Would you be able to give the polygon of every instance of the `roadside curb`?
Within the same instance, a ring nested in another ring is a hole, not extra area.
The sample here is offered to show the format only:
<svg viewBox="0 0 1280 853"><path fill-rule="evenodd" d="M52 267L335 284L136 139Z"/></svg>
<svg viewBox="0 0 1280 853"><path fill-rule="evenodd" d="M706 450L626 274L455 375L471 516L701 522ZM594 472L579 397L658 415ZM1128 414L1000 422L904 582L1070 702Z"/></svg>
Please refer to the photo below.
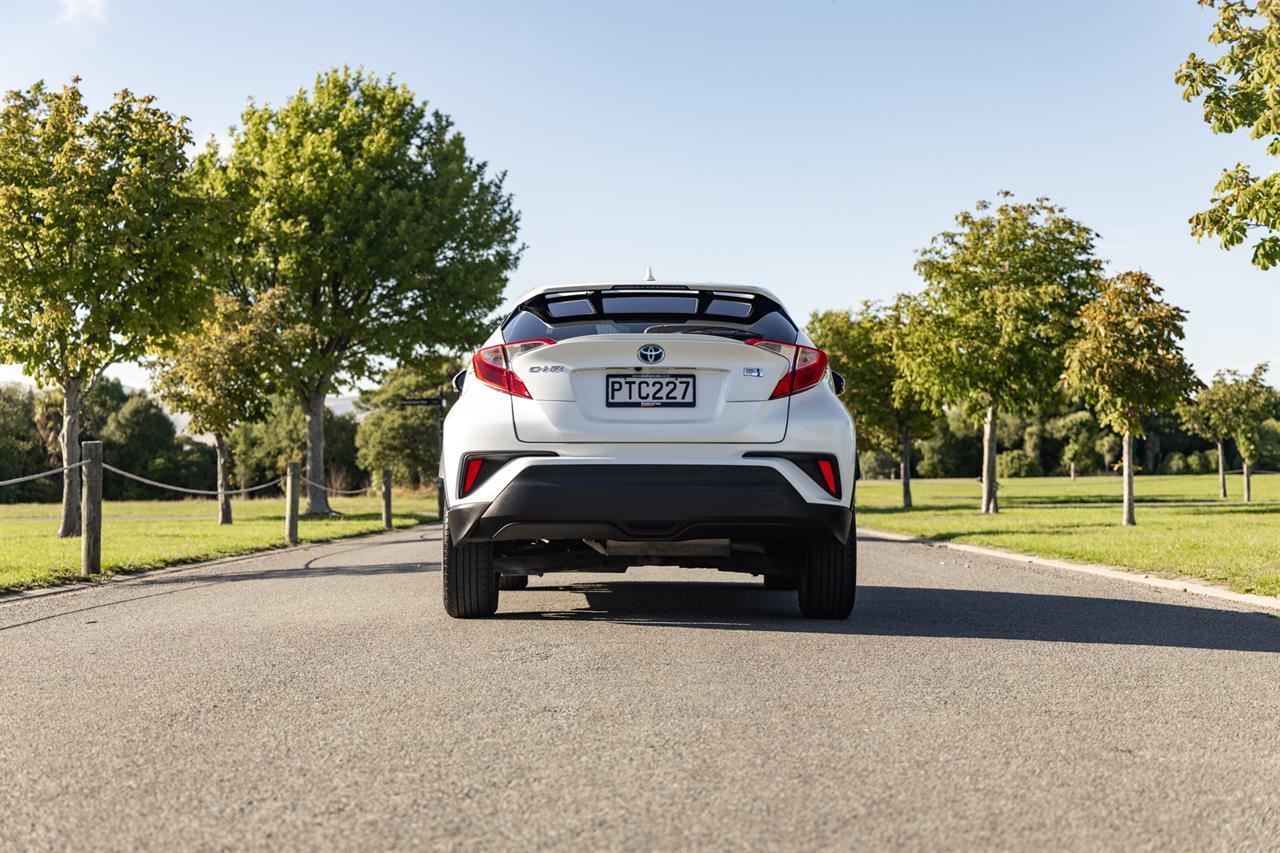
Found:
<svg viewBox="0 0 1280 853"><path fill-rule="evenodd" d="M1235 592L1203 583L1155 577L1137 570L1129 570L1101 564L1087 564L1034 556L996 548L938 541L926 538L868 528L858 527L858 534L867 534L893 541L929 546L1100 577L1176 592L1208 597L1264 609L1280 613L1280 598Z"/></svg>
<svg viewBox="0 0 1280 853"><path fill-rule="evenodd" d="M272 547L246 553L197 562L187 563L129 572L117 572L95 581L75 581L65 584L22 591L0 592L0 607L52 596L105 588L107 585L142 580L158 575L231 565L271 555L297 553L328 546L354 542L384 534L415 530L441 524L439 519L430 519L405 527L397 527L390 530L375 530L330 540L304 543L294 546Z"/></svg>

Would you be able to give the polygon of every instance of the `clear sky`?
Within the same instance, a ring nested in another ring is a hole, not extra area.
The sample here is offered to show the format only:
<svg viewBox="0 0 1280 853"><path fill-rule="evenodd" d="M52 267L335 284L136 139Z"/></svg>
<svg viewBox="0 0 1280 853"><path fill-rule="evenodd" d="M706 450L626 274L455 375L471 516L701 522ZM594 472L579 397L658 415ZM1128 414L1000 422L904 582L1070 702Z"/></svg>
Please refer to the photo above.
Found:
<svg viewBox="0 0 1280 853"><path fill-rule="evenodd" d="M779 293L797 315L920 288L913 253L973 202L1007 188L1026 199L1045 194L1103 235L1099 248L1113 271L1144 268L1189 315L1186 350L1200 373L1280 359L1280 273L1254 270L1244 249L1230 253L1189 237L1187 217L1204 207L1220 169L1241 160L1269 173L1262 146L1242 137L1215 137L1171 80L1189 50L1205 51L1213 13L1190 2L831 2L772 4L444 4L397 2L0 2L0 84L6 91L42 79L58 85L77 73L94 107L122 87L155 94L163 107L188 116L197 138L226 133L249 99L278 104L326 67L347 63L394 75L454 119L475 155L509 174L528 248L507 295L544 283L637 277L651 264L659 279L715 280L765 285ZM144 382L142 372L127 367L114 371L131 385ZM16 368L0 366L0 379L16 377Z"/></svg>

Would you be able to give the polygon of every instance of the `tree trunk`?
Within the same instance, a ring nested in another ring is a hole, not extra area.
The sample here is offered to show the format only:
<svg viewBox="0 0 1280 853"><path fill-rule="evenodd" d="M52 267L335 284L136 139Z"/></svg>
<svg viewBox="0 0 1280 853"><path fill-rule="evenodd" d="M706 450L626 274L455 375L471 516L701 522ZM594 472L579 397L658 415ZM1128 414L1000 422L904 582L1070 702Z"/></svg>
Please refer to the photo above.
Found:
<svg viewBox="0 0 1280 853"><path fill-rule="evenodd" d="M306 516L326 516L332 514L325 488L326 481L324 464L325 444L324 415L325 391L329 381L325 381L318 390L311 392L302 398L302 404L306 422L307 438L305 476L308 481L306 490L307 500Z"/></svg>
<svg viewBox="0 0 1280 853"><path fill-rule="evenodd" d="M1251 502L1251 480L1252 466L1250 460L1246 459L1243 462L1242 472L1243 480L1243 500L1247 503Z"/></svg>
<svg viewBox="0 0 1280 853"><path fill-rule="evenodd" d="M1136 524L1134 509L1133 476L1133 436L1131 432L1125 431L1123 438L1123 507L1122 526L1132 526Z"/></svg>
<svg viewBox="0 0 1280 853"><path fill-rule="evenodd" d="M224 437L219 433L214 433L217 464L217 485L219 509L219 525L232 525L232 511L229 488L229 468L230 462Z"/></svg>
<svg viewBox="0 0 1280 853"><path fill-rule="evenodd" d="M63 384L64 399L62 410L62 427L59 437L63 467L69 467L81 461L80 418L83 401L80 382L76 380L69 380ZM81 469L64 472L61 521L59 537L73 537L81 535Z"/></svg>
<svg viewBox="0 0 1280 853"><path fill-rule="evenodd" d="M1076 471L1076 465L1074 461L1069 463L1070 477L1072 481L1075 481L1077 476Z"/></svg>
<svg viewBox="0 0 1280 853"><path fill-rule="evenodd" d="M1144 474L1153 474L1157 473L1160 457L1161 442L1158 435L1153 434L1149 434L1144 444Z"/></svg>
<svg viewBox="0 0 1280 853"><path fill-rule="evenodd" d="M901 452L900 463L902 483L902 504L904 509L912 509L911 480L911 473L910 468L911 462L912 437L909 428L903 427L900 434L901 446Z"/></svg>
<svg viewBox="0 0 1280 853"><path fill-rule="evenodd" d="M996 476L997 432L996 405L991 405L987 409L983 435L984 448L983 457L982 506L981 513L986 514L993 514L999 512L998 503Z"/></svg>
<svg viewBox="0 0 1280 853"><path fill-rule="evenodd" d="M1227 498L1224 441L1220 439L1217 442L1218 472L1219 498L1224 500Z"/></svg>

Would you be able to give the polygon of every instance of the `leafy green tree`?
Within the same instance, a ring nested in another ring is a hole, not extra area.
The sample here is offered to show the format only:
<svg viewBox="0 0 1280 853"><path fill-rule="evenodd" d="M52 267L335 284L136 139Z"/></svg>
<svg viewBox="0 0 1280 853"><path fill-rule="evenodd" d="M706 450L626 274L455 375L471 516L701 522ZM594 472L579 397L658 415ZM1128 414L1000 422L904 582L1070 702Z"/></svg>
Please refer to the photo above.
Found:
<svg viewBox="0 0 1280 853"><path fill-rule="evenodd" d="M241 424L233 429L228 439L228 448L234 464L235 484L241 487L283 475L289 462L298 460L305 453L307 432L306 423L300 406L292 395L276 394L271 396L267 415L260 421ZM352 413L337 414L325 407L325 431L330 440L326 442L324 463L319 470L327 473L324 482L334 488L356 488L368 481L366 472L361 471L356 459L356 441L357 421ZM304 475L313 480L311 472L304 468Z"/></svg>
<svg viewBox="0 0 1280 853"><path fill-rule="evenodd" d="M1108 470L1114 471L1121 462L1123 447L1122 439L1112 431L1105 431L1098 436L1094 445L1096 451L1102 459L1104 467Z"/></svg>
<svg viewBox="0 0 1280 853"><path fill-rule="evenodd" d="M92 114L83 105L77 78L58 92L41 84L6 94L0 118L0 359L20 363L27 374L43 385L56 385L63 394L60 441L63 465L80 462L80 420L85 398L91 395L108 365L138 357L188 323L205 299L191 278L200 243L202 206L188 183L185 147L190 141L186 120L157 109L152 98L121 91L104 111ZM79 535L79 470L64 474L60 536Z"/></svg>
<svg viewBox="0 0 1280 853"><path fill-rule="evenodd" d="M1067 389L1087 401L1097 413L1100 423L1122 433L1124 473L1122 525L1135 524L1133 485L1133 438L1144 434L1143 417L1151 412L1172 409L1197 387L1198 381L1180 350L1185 315L1182 310L1161 300L1162 290L1143 272L1125 272L1104 281L1098 297L1081 308L1079 316L1079 334L1067 347L1062 382Z"/></svg>
<svg viewBox="0 0 1280 853"><path fill-rule="evenodd" d="M1025 450L1018 448L999 453L997 457L997 467L998 475L1003 478L1020 477L1037 477L1043 475L1043 471L1038 460L1029 455Z"/></svg>
<svg viewBox="0 0 1280 853"><path fill-rule="evenodd" d="M1190 432L1215 443L1216 449L1219 498L1225 500L1227 496L1225 443L1232 435L1233 427L1227 380L1220 374L1212 383L1198 390L1193 399L1184 402L1177 407L1177 412L1185 428Z"/></svg>
<svg viewBox="0 0 1280 853"><path fill-rule="evenodd" d="M0 481L42 472L48 468L47 454L41 435L35 425L35 408L36 394L31 388L15 383L0 384ZM47 500L52 497L50 479L43 479L0 489L0 503Z"/></svg>
<svg viewBox="0 0 1280 853"><path fill-rule="evenodd" d="M1046 424L1046 433L1062 442L1060 461L1061 468L1074 480L1078 473L1089 474L1098 470L1102 461L1097 446L1100 437L1097 422L1090 411L1080 410L1049 420Z"/></svg>
<svg viewBox="0 0 1280 853"><path fill-rule="evenodd" d="M130 396L124 405L110 416L101 434L105 461L123 470L149 477L159 468L152 463L158 458L174 449L176 437L176 430L172 420L159 403L141 391ZM122 482L113 476L104 485L104 493L111 498L143 499L169 496L155 493L154 488L130 481Z"/></svg>
<svg viewBox="0 0 1280 853"><path fill-rule="evenodd" d="M980 471L981 460L978 446L979 430L957 409L952 409L934 419L930 429L918 443L921 453L918 469L920 475L926 477L975 477Z"/></svg>
<svg viewBox="0 0 1280 853"><path fill-rule="evenodd" d="M278 286L288 297L281 304L281 327L294 343L279 364L283 385L300 403L305 414L309 479L322 483L325 453L324 402L334 387L375 375L387 361L409 364L446 348L470 347L481 340L522 249L517 243L519 217L503 187L505 174L490 175L486 163L473 161L449 117L428 110L406 86L344 67L320 74L311 89L299 91L279 108L249 105L222 170L223 198L249 200L239 243L246 256L231 265L250 295ZM307 505L310 515L330 512L323 488L308 486Z"/></svg>
<svg viewBox="0 0 1280 853"><path fill-rule="evenodd" d="M212 435L214 440L220 525L233 523L229 489L230 466L226 438L237 424L263 419L269 408L269 394L275 378L271 366L279 361L277 349L280 339L274 327L280 299L274 290L250 305L228 294L216 294L211 312L198 325L178 336L150 363L153 386L168 404L191 417L190 429Z"/></svg>
<svg viewBox="0 0 1280 853"><path fill-rule="evenodd" d="M122 407L129 398L129 393L118 379L104 376L100 379L94 394L84 400L80 420L80 434L83 441L100 440L102 431L111 415ZM47 388L36 392L35 425L47 450L49 466L57 465L61 455L59 439L62 429L63 394L58 388Z"/></svg>
<svg viewBox="0 0 1280 853"><path fill-rule="evenodd" d="M1280 155L1280 98L1276 97L1277 78L1280 74L1280 5L1272 0L1199 0L1201 5L1218 9L1218 18L1208 38L1212 44L1223 49L1219 58L1211 59L1191 53L1175 74L1175 82L1182 87L1183 100L1203 99L1203 118L1215 133L1231 133L1247 128L1252 139L1267 139L1266 150L1270 156ZM1222 172L1208 210L1195 214L1190 221L1192 233L1198 237L1216 237L1227 250L1256 235L1251 262L1264 271L1280 263L1280 178L1275 172L1259 178L1242 162Z"/></svg>
<svg viewBox="0 0 1280 853"><path fill-rule="evenodd" d="M439 464L439 412L433 407L406 407L399 404L406 399L442 396L451 402L456 396L449 379L460 367L454 360L441 359L435 368L398 367L388 372L376 390L362 393L356 405L358 410L365 413L356 433L357 461L362 468L373 472L390 467L396 479L414 489L434 480Z"/></svg>
<svg viewBox="0 0 1280 853"><path fill-rule="evenodd" d="M894 354L895 342L901 333L901 315L896 308L865 301L855 315L844 311L814 312L809 319L808 333L817 345L828 353L831 367L845 377L846 385L842 400L854 419L861 442L869 448L897 453L901 475L903 508L911 508L911 463L915 437L927 430L932 422L932 412L923 405L902 380Z"/></svg>
<svg viewBox="0 0 1280 853"><path fill-rule="evenodd" d="M1218 391L1222 419L1236 443L1236 448L1242 459L1243 497L1245 502L1251 502L1251 475L1260 447L1262 425L1269 418L1276 416L1280 400L1275 389L1264 381L1270 365L1263 363L1256 366L1248 376L1233 370L1221 371L1216 374L1212 388Z"/></svg>
<svg viewBox="0 0 1280 853"><path fill-rule="evenodd" d="M1280 470L1280 418L1273 417L1264 421L1259 430L1259 434L1257 463L1264 468L1274 471Z"/></svg>
<svg viewBox="0 0 1280 853"><path fill-rule="evenodd" d="M956 216L957 230L942 232L921 253L915 268L927 285L917 298L904 301L904 331L899 352L903 386L932 406L958 406L968 414L984 413L982 513L998 512L996 487L997 415L1000 410L1029 411L1054 397L1065 347L1073 334L1072 325L1079 308L1096 294L1101 265L1093 254L1096 234L1043 197L1030 204L1013 202L1009 193L1001 193L1001 202L993 209L988 201Z"/></svg>

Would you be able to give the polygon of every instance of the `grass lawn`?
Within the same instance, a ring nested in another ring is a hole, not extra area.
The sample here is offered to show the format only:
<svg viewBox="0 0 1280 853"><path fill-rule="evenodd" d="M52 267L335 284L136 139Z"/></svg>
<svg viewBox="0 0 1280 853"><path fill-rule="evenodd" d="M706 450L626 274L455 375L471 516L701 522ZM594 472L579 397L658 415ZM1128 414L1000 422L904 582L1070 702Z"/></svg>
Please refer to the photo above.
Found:
<svg viewBox="0 0 1280 853"><path fill-rule="evenodd" d="M1065 477L1011 478L1000 482L1000 514L991 517L978 514L980 486L972 480L913 480L914 510L901 510L901 484L896 481L859 481L857 488L858 523L866 527L948 541L991 546L1034 555L1112 565L1170 577L1192 577L1222 584L1240 592L1280 595L1280 475L1254 475L1254 503L1240 504L1240 476L1228 478L1228 501L1217 501L1216 475L1152 476L1135 477L1136 527L1121 528L1120 477L1083 477L1073 482Z"/></svg>
<svg viewBox="0 0 1280 853"><path fill-rule="evenodd" d="M103 574L130 572L284 546L284 500L276 498L233 502L233 525L219 527L214 500L106 502L103 511ZM49 504L0 504L0 591L49 586L79 579L81 540L57 538L58 506ZM331 506L343 515L325 519L299 519L299 539L303 542L318 542L381 529L381 497L331 497ZM436 517L435 494L406 495L393 494L394 525L405 528Z"/></svg>

